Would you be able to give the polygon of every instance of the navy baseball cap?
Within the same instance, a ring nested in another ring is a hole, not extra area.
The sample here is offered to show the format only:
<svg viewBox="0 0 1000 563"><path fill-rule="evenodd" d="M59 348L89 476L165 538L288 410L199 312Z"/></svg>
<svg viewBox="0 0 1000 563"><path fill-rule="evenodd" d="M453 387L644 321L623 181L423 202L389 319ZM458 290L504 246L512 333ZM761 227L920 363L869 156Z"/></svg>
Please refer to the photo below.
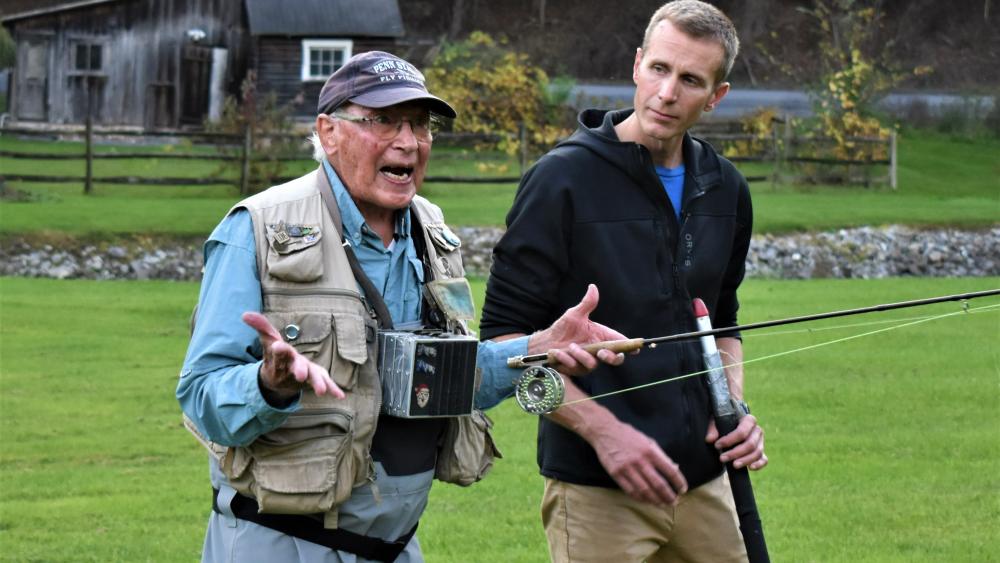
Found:
<svg viewBox="0 0 1000 563"><path fill-rule="evenodd" d="M329 77L320 92L318 102L318 113L330 113L345 103L349 102L372 108L383 108L410 101L424 101L433 113L454 119L458 114L447 102L429 93L426 88L424 75L413 65L394 55L380 51L370 51L355 55Z"/></svg>

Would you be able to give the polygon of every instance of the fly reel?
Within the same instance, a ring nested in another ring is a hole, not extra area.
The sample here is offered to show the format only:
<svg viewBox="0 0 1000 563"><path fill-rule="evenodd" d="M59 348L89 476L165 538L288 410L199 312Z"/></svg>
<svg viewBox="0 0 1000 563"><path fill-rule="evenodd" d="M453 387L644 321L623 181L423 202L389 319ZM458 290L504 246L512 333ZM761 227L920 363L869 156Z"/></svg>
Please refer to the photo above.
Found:
<svg viewBox="0 0 1000 563"><path fill-rule="evenodd" d="M554 411L562 404L565 394L565 388L562 376L554 369L542 366L532 366L525 370L515 383L515 397L520 407L528 413L538 415L546 414Z"/></svg>

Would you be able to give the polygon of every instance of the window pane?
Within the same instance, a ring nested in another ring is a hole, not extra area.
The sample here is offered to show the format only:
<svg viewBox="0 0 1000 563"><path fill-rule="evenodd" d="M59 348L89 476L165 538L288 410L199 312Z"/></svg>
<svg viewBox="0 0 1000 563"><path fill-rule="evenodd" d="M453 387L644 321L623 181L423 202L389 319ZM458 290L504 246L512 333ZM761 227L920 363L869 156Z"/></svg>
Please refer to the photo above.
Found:
<svg viewBox="0 0 1000 563"><path fill-rule="evenodd" d="M89 70L99 71L102 67L102 63L101 58L102 54L102 50L100 45L90 45L90 63Z"/></svg>
<svg viewBox="0 0 1000 563"><path fill-rule="evenodd" d="M331 55L332 55L331 51L327 50L323 50L322 52L321 50L321 60L323 64L329 64L331 61Z"/></svg>
<svg viewBox="0 0 1000 563"><path fill-rule="evenodd" d="M79 44L76 46L75 69L80 70L87 70L88 58L88 52L87 45Z"/></svg>

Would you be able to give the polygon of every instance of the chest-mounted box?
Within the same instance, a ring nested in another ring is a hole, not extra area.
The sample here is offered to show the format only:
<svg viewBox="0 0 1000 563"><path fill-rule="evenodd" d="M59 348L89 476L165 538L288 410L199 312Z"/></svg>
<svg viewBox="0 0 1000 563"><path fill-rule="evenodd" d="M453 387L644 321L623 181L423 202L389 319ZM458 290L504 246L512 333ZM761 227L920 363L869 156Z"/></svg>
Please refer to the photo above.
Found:
<svg viewBox="0 0 1000 563"><path fill-rule="evenodd" d="M405 418L449 417L472 414L476 384L476 360L478 341L475 337L434 331L379 331L378 367L383 389L382 413Z"/></svg>

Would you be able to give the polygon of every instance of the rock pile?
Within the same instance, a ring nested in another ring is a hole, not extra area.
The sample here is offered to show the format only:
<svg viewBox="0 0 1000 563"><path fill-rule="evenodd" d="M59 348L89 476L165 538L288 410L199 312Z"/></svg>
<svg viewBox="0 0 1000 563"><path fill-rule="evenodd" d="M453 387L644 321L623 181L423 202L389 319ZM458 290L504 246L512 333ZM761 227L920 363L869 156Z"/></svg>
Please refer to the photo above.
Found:
<svg viewBox="0 0 1000 563"><path fill-rule="evenodd" d="M951 277L1000 275L1000 228L978 231L940 230L926 231L897 226L883 228L859 228L817 233L778 236L766 235L755 237L752 241L747 263L747 276L792 279L825 278L877 278L901 276Z"/></svg>
<svg viewBox="0 0 1000 563"><path fill-rule="evenodd" d="M747 277L795 279L820 278L878 278L896 276L1000 276L1000 227L980 231L938 230L919 230L898 226L884 228L855 228L829 232L783 235L757 235L752 241L747 264ZM24 237L9 238L0 243L0 275L50 278L199 280L202 266L201 241L126 237L113 242L51 241L39 243ZM456 228L463 241L466 269L474 275L488 275L492 249L502 232L499 228Z"/></svg>

